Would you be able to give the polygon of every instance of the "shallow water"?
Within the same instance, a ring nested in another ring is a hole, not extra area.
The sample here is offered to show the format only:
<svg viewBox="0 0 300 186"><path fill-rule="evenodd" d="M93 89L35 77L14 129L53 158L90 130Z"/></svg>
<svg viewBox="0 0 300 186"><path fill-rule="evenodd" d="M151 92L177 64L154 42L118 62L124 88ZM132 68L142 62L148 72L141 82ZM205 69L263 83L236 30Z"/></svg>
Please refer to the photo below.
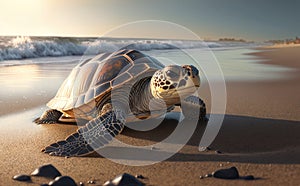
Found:
<svg viewBox="0 0 300 186"><path fill-rule="evenodd" d="M227 81L245 81L276 80L284 78L288 78L285 72L293 71L293 69L271 65L266 65L259 62L264 62L264 60L252 55L244 55L258 51L253 49L247 48L236 48L234 49L217 49L211 50L195 49L181 50L183 51L175 50L157 51L153 51L147 52L151 55L155 56L159 59L167 64L192 64L196 66L200 69L202 69L202 73L206 75L205 79L219 80L223 78ZM219 73L216 67L219 67L222 73Z"/></svg>
<svg viewBox="0 0 300 186"><path fill-rule="evenodd" d="M16 111L25 110L32 107L40 105L44 105L50 98L54 96L58 88L70 71L77 63L66 63L62 65L55 63L51 63L49 64L37 64L23 65L0 67L0 81L2 88L0 92L0 116L4 114L8 114Z"/></svg>

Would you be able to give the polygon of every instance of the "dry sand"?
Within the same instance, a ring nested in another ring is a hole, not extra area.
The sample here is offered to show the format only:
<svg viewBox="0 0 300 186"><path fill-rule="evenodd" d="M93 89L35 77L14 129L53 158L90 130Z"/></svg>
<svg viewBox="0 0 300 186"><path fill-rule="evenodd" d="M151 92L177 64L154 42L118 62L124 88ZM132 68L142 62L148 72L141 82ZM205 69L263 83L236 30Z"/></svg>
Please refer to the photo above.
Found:
<svg viewBox="0 0 300 186"><path fill-rule="evenodd" d="M43 164L50 163L57 167L63 175L69 175L77 181L85 182L93 178L99 185L121 173L140 174L148 178L144 182L150 185L286 185L300 185L300 140L299 136L300 128L300 47L274 49L263 52L259 50L254 54L268 60L263 63L274 65L279 65L293 68L295 70L288 74L290 78L275 81L227 82L227 89L228 99L226 115L220 132L211 146L212 150L207 152L198 152L198 146L203 130L202 123L198 125L197 129L187 145L172 157L162 162L152 165L135 167L118 164L99 156L70 158L54 157L43 154L39 150L53 141L63 139L69 134L76 130L76 126L68 125L35 125L30 121L41 113L40 107L33 107L37 105L44 105L45 100L53 96L54 90L42 99L35 99L28 93L28 100L35 100L18 104L14 113L12 109L5 111L17 98L12 98L10 102L1 103L0 134L1 149L0 154L0 185L29 185L11 180L12 175L23 173L29 174L37 167ZM152 144L159 141L174 129L176 121L170 118L154 130L146 132L136 132L127 128L118 138L126 143L144 145ZM225 180L209 178L200 180L198 176L213 172L217 169L236 165L241 175L254 175L257 179L253 181L237 180ZM210 97L208 87L203 87L202 92L203 98L209 106ZM213 150L220 150L222 154L216 154ZM61 80L53 82L58 87ZM41 184L43 180L34 180ZM26 110L20 112L23 106ZM147 162L147 157L143 160Z"/></svg>

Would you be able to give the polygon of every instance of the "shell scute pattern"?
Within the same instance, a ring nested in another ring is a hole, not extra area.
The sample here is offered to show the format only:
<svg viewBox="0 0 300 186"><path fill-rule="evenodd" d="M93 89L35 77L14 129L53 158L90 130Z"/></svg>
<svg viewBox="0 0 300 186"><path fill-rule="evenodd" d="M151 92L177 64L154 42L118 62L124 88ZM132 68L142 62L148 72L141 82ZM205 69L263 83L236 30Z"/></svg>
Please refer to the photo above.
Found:
<svg viewBox="0 0 300 186"><path fill-rule="evenodd" d="M85 95L83 94L81 95L77 98L77 101L75 105L75 108L77 108L84 104L84 101Z"/></svg>
<svg viewBox="0 0 300 186"><path fill-rule="evenodd" d="M85 98L84 103L86 104L93 100L94 99L95 93L93 92L95 92L93 88L89 90L88 90L86 94L85 93Z"/></svg>
<svg viewBox="0 0 300 186"><path fill-rule="evenodd" d="M130 74L134 77L139 75L140 74L144 72L150 68L149 65L148 65L144 63L140 64L138 64L134 65L134 67L129 69L128 72Z"/></svg>
<svg viewBox="0 0 300 186"><path fill-rule="evenodd" d="M89 63L84 66L84 67L80 69L79 73L78 73L74 84L73 93L75 95L79 95L85 93L89 88L93 78L96 70L98 66L98 64L96 63Z"/></svg>
<svg viewBox="0 0 300 186"><path fill-rule="evenodd" d="M137 51L133 50L134 51L131 51L125 54L128 56L133 60L131 61L135 61L141 58L144 58L145 56L145 55Z"/></svg>
<svg viewBox="0 0 300 186"><path fill-rule="evenodd" d="M102 84L102 83L110 81L116 77L120 72L122 70L127 66L129 65L130 67L131 63L127 59L122 56L118 56L109 59L105 62L100 71L96 74L99 77L96 77L96 85Z"/></svg>
<svg viewBox="0 0 300 186"><path fill-rule="evenodd" d="M95 97L97 97L106 91L109 90L110 86L111 88L110 82L105 82L107 83L104 83L100 85L95 88Z"/></svg>
<svg viewBox="0 0 300 186"><path fill-rule="evenodd" d="M129 82L132 78L133 76L126 72L124 73L123 73L117 77L112 81L112 85L110 85L114 88L124 83Z"/></svg>
<svg viewBox="0 0 300 186"><path fill-rule="evenodd" d="M156 70L163 68L165 66L155 59L137 51L133 50L121 50L116 53L108 54L101 54L91 59L86 60L76 66L65 81L61 86L56 95L48 104L49 107L55 109L63 111L71 114L73 109L75 114L84 115L84 112L92 112L94 104L90 105L93 100L101 100L104 95L110 93L111 89L125 84L133 80L134 78L145 75L152 76Z"/></svg>
<svg viewBox="0 0 300 186"><path fill-rule="evenodd" d="M118 56L123 55L129 52L127 51L129 50L124 49L122 50L120 50L110 55L113 56Z"/></svg>

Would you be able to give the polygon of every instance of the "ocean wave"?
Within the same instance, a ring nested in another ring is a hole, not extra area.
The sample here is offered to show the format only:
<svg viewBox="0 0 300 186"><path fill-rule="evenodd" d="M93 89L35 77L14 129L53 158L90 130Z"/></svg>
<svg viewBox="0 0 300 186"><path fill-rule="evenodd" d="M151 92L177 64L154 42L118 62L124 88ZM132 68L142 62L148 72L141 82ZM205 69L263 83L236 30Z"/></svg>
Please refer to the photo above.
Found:
<svg viewBox="0 0 300 186"><path fill-rule="evenodd" d="M78 44L73 41L69 41L67 40L63 41L54 39L52 40L31 39L30 37L17 37L10 40L10 41L0 48L0 60L6 60L19 59L32 58L52 56L60 56L77 55L81 55L86 49L86 47L80 44Z"/></svg>
<svg viewBox="0 0 300 186"><path fill-rule="evenodd" d="M0 61L7 60L14 60L30 58L47 57L70 56L75 56L87 54L90 55L95 55L100 53L117 51L117 50L122 48L135 49L143 51L158 50L185 49L200 48L215 48L228 47L247 46L247 43L235 43L209 42L193 41L171 40L137 39L127 39L105 38L79 38L47 37L22 37L0 37Z"/></svg>

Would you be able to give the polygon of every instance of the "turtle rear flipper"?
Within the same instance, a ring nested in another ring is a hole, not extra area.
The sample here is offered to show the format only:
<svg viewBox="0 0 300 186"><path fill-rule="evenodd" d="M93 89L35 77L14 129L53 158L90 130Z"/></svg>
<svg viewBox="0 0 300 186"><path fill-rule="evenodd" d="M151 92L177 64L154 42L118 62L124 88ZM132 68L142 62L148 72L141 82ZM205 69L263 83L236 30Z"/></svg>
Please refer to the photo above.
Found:
<svg viewBox="0 0 300 186"><path fill-rule="evenodd" d="M50 155L61 156L83 156L91 153L95 150L100 148L107 144L117 135L123 130L125 121L124 111L115 109L117 110L112 110L105 113L90 121L83 127L79 129L74 133L67 137L66 140L59 141L48 146L41 151Z"/></svg>
<svg viewBox="0 0 300 186"><path fill-rule="evenodd" d="M59 111L54 109L50 109L50 110L45 111L40 118L36 118L34 121L35 123L40 124L50 124L57 123L62 115L62 112Z"/></svg>

